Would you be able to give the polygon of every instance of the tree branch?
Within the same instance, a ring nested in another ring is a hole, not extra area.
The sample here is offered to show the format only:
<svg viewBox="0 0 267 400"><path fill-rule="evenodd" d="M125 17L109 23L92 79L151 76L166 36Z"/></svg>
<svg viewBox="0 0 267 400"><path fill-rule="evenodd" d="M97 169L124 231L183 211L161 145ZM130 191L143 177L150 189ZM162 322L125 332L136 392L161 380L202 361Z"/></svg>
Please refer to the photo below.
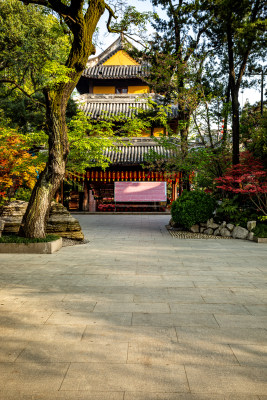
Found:
<svg viewBox="0 0 267 400"><path fill-rule="evenodd" d="M255 31L254 34L247 44L247 48L243 57L241 65L239 71L237 80L236 85L238 89L239 90L242 78L245 72L245 70L249 55L251 51L252 46L255 39ZM257 15L260 9L260 0L257 0L254 9L252 10L251 19L251 23L254 23L257 17Z"/></svg>
<svg viewBox="0 0 267 400"><path fill-rule="evenodd" d="M201 132L199 126L197 122L196 115L194 112L192 114L194 122L198 132L200 138L203 145L206 146L205 142L204 137Z"/></svg>
<svg viewBox="0 0 267 400"><path fill-rule="evenodd" d="M82 9L84 4L84 0L71 0L70 8L71 12L72 15L76 15L78 11Z"/></svg>
<svg viewBox="0 0 267 400"><path fill-rule="evenodd" d="M60 15L65 19L65 17L71 17L70 12L70 7L67 6L59 0L21 0L25 5L32 4L41 5L49 8L56 12Z"/></svg>
<svg viewBox="0 0 267 400"><path fill-rule="evenodd" d="M184 58L184 61L187 62L192 54L193 54L197 47L199 43L201 37L203 33L205 33L208 28L209 24L207 23L203 28L198 31L197 37L192 46L190 46L187 50L186 54Z"/></svg>
<svg viewBox="0 0 267 400"><path fill-rule="evenodd" d="M111 33L118 33L121 31L116 30L111 28L110 25L112 18L118 19L117 18L117 17L112 9L109 5L105 3L105 8L108 10L109 14L109 18L107 24L107 30Z"/></svg>
<svg viewBox="0 0 267 400"><path fill-rule="evenodd" d="M146 49L148 48L145 44L138 40L133 37L128 33L123 32L124 35L134 41L139 44Z"/></svg>
<svg viewBox="0 0 267 400"><path fill-rule="evenodd" d="M14 85L14 87L18 89L27 97L31 99L31 101L32 101L38 104L43 107L45 107L45 104L37 100L32 97L32 94L27 93L23 88L14 81L10 79L2 78L4 79L0 79L0 83L9 83L13 85Z"/></svg>

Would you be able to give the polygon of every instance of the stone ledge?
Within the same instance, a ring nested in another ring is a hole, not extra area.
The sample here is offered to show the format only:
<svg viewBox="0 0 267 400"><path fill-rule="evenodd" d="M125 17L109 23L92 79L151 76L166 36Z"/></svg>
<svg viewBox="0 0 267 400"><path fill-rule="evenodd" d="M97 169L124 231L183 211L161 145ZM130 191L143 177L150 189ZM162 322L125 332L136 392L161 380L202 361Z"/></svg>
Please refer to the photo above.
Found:
<svg viewBox="0 0 267 400"><path fill-rule="evenodd" d="M255 242L260 243L267 243L267 238L261 238L254 236L253 239Z"/></svg>
<svg viewBox="0 0 267 400"><path fill-rule="evenodd" d="M49 242L27 243L29 244L21 243L0 243L0 253L8 253L41 254L50 254L54 253L59 250L62 246L62 238L59 238L59 239Z"/></svg>

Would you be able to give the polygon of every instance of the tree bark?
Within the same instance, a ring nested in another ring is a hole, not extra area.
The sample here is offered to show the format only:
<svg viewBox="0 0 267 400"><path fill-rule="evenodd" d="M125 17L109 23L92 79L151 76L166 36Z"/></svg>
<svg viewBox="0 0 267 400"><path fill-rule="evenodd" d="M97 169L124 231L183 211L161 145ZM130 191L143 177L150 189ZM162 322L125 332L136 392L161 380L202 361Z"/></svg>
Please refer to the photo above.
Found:
<svg viewBox="0 0 267 400"><path fill-rule="evenodd" d="M239 107L238 96L239 88L236 83L234 64L234 52L233 48L234 46L233 41L232 22L230 17L227 23L227 39L228 51L229 73L229 81L232 103L232 147L233 145L232 154L232 161L234 165L239 163Z"/></svg>
<svg viewBox="0 0 267 400"><path fill-rule="evenodd" d="M49 139L49 157L45 169L41 174L34 188L25 214L23 219L20 233L27 237L45 237L46 233L46 224L49 214L51 203L60 184L64 178L66 162L69 149L68 145L67 128L65 118L66 107L68 99L64 99L64 95L58 93L56 97L52 95L55 93L45 92L46 102L46 120Z"/></svg>
<svg viewBox="0 0 267 400"><path fill-rule="evenodd" d="M223 112L224 122L222 140L222 146L225 147L227 142L227 135L228 117L228 113L229 115L228 109L228 105L230 101L230 83L228 78L228 83L226 93L226 97L224 103L224 108Z"/></svg>
<svg viewBox="0 0 267 400"><path fill-rule="evenodd" d="M66 121L65 116L67 104L72 92L76 86L89 57L94 51L94 47L92 43L92 37L98 22L106 7L112 15L112 12L103 0L91 0L87 10L84 15L83 6L84 1L78 0L72 1L69 7L60 1L50 0L24 0L26 4L30 3L41 4L47 6L60 14L73 34L73 42L66 65L70 69L69 78L69 82L56 85L51 89L44 89L46 100L46 124L49 146L49 157L45 169L41 174L34 188L30 199L29 204L23 219L20 234L30 238L43 238L46 234L46 224L49 214L51 203L60 184L64 178L67 158L69 150Z"/></svg>
<svg viewBox="0 0 267 400"><path fill-rule="evenodd" d="M232 156L232 161L233 165L238 164L239 162L239 157L240 153L239 148L240 135L239 128L239 107L238 94L238 90L235 86L231 91L232 99L232 145L233 149Z"/></svg>

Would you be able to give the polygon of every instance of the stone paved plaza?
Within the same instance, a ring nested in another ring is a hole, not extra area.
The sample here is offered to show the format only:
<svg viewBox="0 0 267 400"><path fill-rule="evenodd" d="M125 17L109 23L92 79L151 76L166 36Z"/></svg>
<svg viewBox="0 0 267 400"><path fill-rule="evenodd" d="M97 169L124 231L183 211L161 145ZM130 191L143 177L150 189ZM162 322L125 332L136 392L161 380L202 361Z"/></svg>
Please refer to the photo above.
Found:
<svg viewBox="0 0 267 400"><path fill-rule="evenodd" d="M90 243L66 248L52 255L18 255L1 254L0 283L0 400L218 400L267 400L267 245L239 240L193 240L172 238L164 227L170 218L166 215L80 215L79 219L86 237Z"/></svg>

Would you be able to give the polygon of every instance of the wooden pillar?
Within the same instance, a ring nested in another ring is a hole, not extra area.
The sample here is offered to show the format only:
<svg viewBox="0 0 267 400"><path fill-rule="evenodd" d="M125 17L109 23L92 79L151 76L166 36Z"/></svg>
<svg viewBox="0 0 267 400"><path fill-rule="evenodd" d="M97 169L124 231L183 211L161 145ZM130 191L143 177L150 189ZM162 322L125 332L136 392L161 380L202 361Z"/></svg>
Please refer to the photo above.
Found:
<svg viewBox="0 0 267 400"><path fill-rule="evenodd" d="M94 196L91 189L90 191L89 189L89 212L95 212L96 210L96 199L95 201Z"/></svg>
<svg viewBox="0 0 267 400"><path fill-rule="evenodd" d="M177 199L177 186L176 181L172 181L172 193L171 202Z"/></svg>
<svg viewBox="0 0 267 400"><path fill-rule="evenodd" d="M83 203L82 207L83 211L89 211L89 201L88 186L88 182L86 178L84 181L84 192Z"/></svg>
<svg viewBox="0 0 267 400"><path fill-rule="evenodd" d="M181 196L183 191L183 177L182 172L180 172L179 177L179 196Z"/></svg>

